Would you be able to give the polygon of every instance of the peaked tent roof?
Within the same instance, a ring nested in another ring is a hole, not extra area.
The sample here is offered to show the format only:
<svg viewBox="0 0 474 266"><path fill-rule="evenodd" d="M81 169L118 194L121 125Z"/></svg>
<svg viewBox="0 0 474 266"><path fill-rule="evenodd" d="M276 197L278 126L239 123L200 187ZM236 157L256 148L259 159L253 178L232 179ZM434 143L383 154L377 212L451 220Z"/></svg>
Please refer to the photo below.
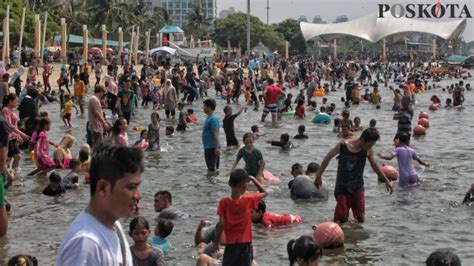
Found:
<svg viewBox="0 0 474 266"><path fill-rule="evenodd" d="M304 38L307 41L314 37L319 36L327 40L335 39L344 35L349 35L361 38L374 43L390 36L396 39L413 32L422 32L436 35L444 39L448 39L462 32L467 24L465 19L450 21L445 21L439 22L410 19L404 17L400 18L396 18L389 14L382 18L378 18L378 13L374 12L366 16L346 22L333 24L316 24L304 22L300 22L300 27Z"/></svg>
<svg viewBox="0 0 474 266"><path fill-rule="evenodd" d="M184 32L180 27L171 25L165 25L164 27L160 29L159 33L184 33Z"/></svg>

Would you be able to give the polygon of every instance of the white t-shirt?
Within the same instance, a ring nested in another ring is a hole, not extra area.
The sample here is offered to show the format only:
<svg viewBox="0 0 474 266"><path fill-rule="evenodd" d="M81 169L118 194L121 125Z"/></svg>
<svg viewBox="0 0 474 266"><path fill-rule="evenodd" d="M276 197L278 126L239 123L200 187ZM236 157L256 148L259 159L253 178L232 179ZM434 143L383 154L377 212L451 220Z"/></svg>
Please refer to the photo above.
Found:
<svg viewBox="0 0 474 266"><path fill-rule="evenodd" d="M100 222L92 215L83 210L78 217L74 220L66 234L60 246L59 254L56 260L56 265L110 265L116 265L133 266L132 257L130 252L130 248L122 228L118 221L114 224L118 228L118 232L107 227ZM121 234L126 252L126 264L122 263L123 259L118 234Z"/></svg>

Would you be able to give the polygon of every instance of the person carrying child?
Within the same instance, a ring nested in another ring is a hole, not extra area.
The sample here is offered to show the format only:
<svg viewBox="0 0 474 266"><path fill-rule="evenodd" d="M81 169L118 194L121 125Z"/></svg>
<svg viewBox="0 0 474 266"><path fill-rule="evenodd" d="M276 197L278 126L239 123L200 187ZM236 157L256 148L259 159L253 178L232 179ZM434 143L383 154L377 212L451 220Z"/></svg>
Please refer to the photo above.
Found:
<svg viewBox="0 0 474 266"><path fill-rule="evenodd" d="M252 226L251 222L252 210L258 208L258 204L267 194L266 190L256 178L248 175L244 169L236 169L230 175L228 184L231 188L231 195L220 199L217 212L219 216L219 224L216 230L216 235L215 239L220 239L223 231L226 236L226 243L222 265L233 265L250 266L253 260L252 235ZM249 180L253 182L260 193L246 193ZM219 245L213 245L213 252L219 251Z"/></svg>

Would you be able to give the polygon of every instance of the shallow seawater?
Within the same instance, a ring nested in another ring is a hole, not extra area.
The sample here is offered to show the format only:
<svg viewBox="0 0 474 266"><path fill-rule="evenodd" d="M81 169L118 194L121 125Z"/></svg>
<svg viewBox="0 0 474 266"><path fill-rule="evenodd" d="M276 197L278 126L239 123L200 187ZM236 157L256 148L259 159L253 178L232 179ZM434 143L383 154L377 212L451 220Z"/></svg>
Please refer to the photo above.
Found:
<svg viewBox="0 0 474 266"><path fill-rule="evenodd" d="M431 168L416 166L423 179L423 183L416 187L401 188L394 182L394 193L389 195L368 164L365 170L366 222L361 225L350 222L342 226L347 240L344 248L325 250L322 265L360 264L399 265L422 264L431 252L440 248L450 248L460 257L464 265L474 263L473 207L459 205L473 180L474 142L473 97L471 92L466 92L466 100L463 109L443 109L430 113L430 126L426 136L412 140L412 145L423 159L432 164ZM332 126L312 125L310 113L304 121L297 121L290 117L284 117L278 128L259 121L261 113L250 110L235 120L238 139L255 123L267 134L256 141L256 147L262 151L268 170L282 178L283 182L279 184L267 184L270 194L266 200L268 210L273 212L299 214L306 223L293 226L268 230L254 225L255 260L261 265L287 265L286 244L290 239L312 233L311 225L332 220L335 203L333 192L336 174L337 161L333 159L323 176L331 191L328 202L299 202L290 199L287 183L291 179L290 170L292 164L298 162L305 166L312 161L320 162L325 155L338 141L331 131ZM221 170L217 176L207 175L201 141L201 130L205 116L202 111L202 103L200 99L193 107L200 120L184 133L176 133L173 138L164 137L164 128L168 125L176 125L174 121L164 119L164 110L158 111L162 119L161 142L166 151L156 154L146 154L146 166L141 187L143 193L141 214L153 224L156 216L153 207L153 194L159 190L169 190L173 196L173 206L192 215L190 219L178 221L169 239L173 246L166 259L168 265L194 265L196 254L193 247L194 232L201 219L207 219L215 223L217 219L216 211L219 198L229 194L228 174L238 150L222 148ZM89 199L89 188L85 184L77 191L70 192L59 198L50 198L42 195L41 190L48 182L47 177L21 177L7 193L12 205L8 238L0 239L0 264L5 264L9 257L22 253L36 256L41 265L53 264L62 238L70 223L86 205ZM351 108L351 117L359 116L364 126L368 126L369 119L375 118L382 137L374 148L375 152L391 152L392 140L396 130L396 121L392 121L392 93L382 86L383 103L380 111L371 105L362 105ZM296 134L300 123L306 126L309 140L303 141L294 140L295 148L287 153L266 144L265 140L277 140L282 133ZM53 121L53 126L49 134L51 141L58 142L66 130L59 118L58 104L54 103L43 107ZM417 96L414 124L420 111L428 111L430 97L436 93L443 102L449 95L438 88ZM80 144L85 142L85 119L73 115L74 133L76 141L73 151L76 155ZM152 109L139 109L129 128L148 125ZM339 91L328 96L330 102L336 102L339 113L342 107L340 98L345 92ZM27 155L23 153L22 168L23 174L28 172L34 167ZM222 121L225 101L218 98L217 114ZM139 132L129 131L130 143L138 139ZM448 80L438 83L444 87L457 81ZM121 222L128 232L129 218ZM221 141L225 146L225 139L221 130ZM398 166L395 159L387 164ZM234 111L238 110L238 105L232 104ZM474 79L466 80L474 85Z"/></svg>

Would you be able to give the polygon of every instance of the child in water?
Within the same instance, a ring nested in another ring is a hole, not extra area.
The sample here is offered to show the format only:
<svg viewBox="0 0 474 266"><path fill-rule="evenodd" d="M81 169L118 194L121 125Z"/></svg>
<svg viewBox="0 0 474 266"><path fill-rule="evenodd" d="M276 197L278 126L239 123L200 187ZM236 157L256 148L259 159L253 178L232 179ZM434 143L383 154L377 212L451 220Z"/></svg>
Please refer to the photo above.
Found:
<svg viewBox="0 0 474 266"><path fill-rule="evenodd" d="M261 133L259 130L259 129L258 125L253 125L251 128L252 134L254 135L254 139L256 140L260 137L265 135L265 133Z"/></svg>
<svg viewBox="0 0 474 266"><path fill-rule="evenodd" d="M197 116L194 114L194 110L192 109L188 109L187 112L186 118L186 122L191 123L196 123L198 119L197 120Z"/></svg>
<svg viewBox="0 0 474 266"><path fill-rule="evenodd" d="M226 106L224 109L225 116L223 120L223 126L226 138L227 143L227 147L238 146L239 144L237 139L235 135L235 130L234 121L243 111L247 111L245 107L242 107L237 113L233 114L232 113L232 109L230 106Z"/></svg>
<svg viewBox="0 0 474 266"><path fill-rule="evenodd" d="M293 138L298 139L308 139L308 135L305 134L305 127L304 125L300 125L298 128L298 134Z"/></svg>
<svg viewBox="0 0 474 266"><path fill-rule="evenodd" d="M134 245L129 248L131 252L133 260L133 265L157 265L164 266L163 252L160 250L147 243L148 238L150 234L149 223L145 218L139 216L132 219L130 223L129 230L129 236L134 240Z"/></svg>
<svg viewBox="0 0 474 266"><path fill-rule="evenodd" d="M304 235L295 240L290 240L287 245L287 250L290 263L290 266L293 266L296 261L298 265L303 266L317 266L319 258L322 256L322 248L318 246L318 245L315 241L312 236Z"/></svg>
<svg viewBox="0 0 474 266"><path fill-rule="evenodd" d="M178 102L178 108L179 112L178 119L178 124L176 128L176 131L186 131L187 126L186 119L186 114L183 110L184 106L184 104L180 102L179 104Z"/></svg>
<svg viewBox="0 0 474 266"><path fill-rule="evenodd" d="M170 242L165 238L168 237L172 232L174 227L174 223L172 221L165 219L160 219L158 222L154 232L155 236L151 237L148 241L148 243L152 245L153 247L158 248L164 252L167 253L169 250L171 246Z"/></svg>
<svg viewBox="0 0 474 266"><path fill-rule="evenodd" d="M429 168L430 164L425 162L419 158L415 150L409 147L410 136L405 133L401 133L399 139L400 147L396 147L393 151L391 155L387 156L382 155L382 153L376 154L382 159L387 160L391 160L396 157L397 157L399 169L399 185L404 186L417 184L421 181L413 165L413 160L415 160L422 165L423 165Z"/></svg>
<svg viewBox="0 0 474 266"><path fill-rule="evenodd" d="M280 147L284 150L288 150L291 148L292 144L290 141L290 139L289 134L285 133L280 135L280 141L267 141L267 143L273 145L271 146L276 146Z"/></svg>
<svg viewBox="0 0 474 266"><path fill-rule="evenodd" d="M47 131L49 131L51 126L51 121L47 118L42 118L39 123L38 127L36 131L36 136L35 140L35 151L37 168L26 176L32 176L38 174L45 174L50 171L56 167L55 163L48 154L49 146L51 144L57 147L54 143L50 143L47 135Z"/></svg>
<svg viewBox="0 0 474 266"><path fill-rule="evenodd" d="M159 150L160 148L160 141L159 132L160 126L159 122L160 120L159 115L156 111L151 114L151 122L148 126L148 142L149 142L147 151L152 151Z"/></svg>
<svg viewBox="0 0 474 266"><path fill-rule="evenodd" d="M245 164L244 169L247 171L248 175L256 177L259 182L263 182L263 173L265 162L262 154L259 150L254 147L254 137L252 133L245 133L243 137L243 141L245 146L239 150L236 160L231 169L231 173L235 168L243 157Z"/></svg>
<svg viewBox="0 0 474 266"><path fill-rule="evenodd" d="M54 172L52 172L49 177L50 182L46 188L44 189L42 193L47 196L59 196L64 193L66 192L66 187L62 184L61 183L62 180L60 175Z"/></svg>
<svg viewBox="0 0 474 266"><path fill-rule="evenodd" d="M145 129L140 132L140 139L135 142L133 146L134 147L141 149L143 151L147 150L149 146L148 137L148 131Z"/></svg>
<svg viewBox="0 0 474 266"><path fill-rule="evenodd" d="M116 144L124 146L128 146L129 145L128 138L127 129L128 131L128 123L126 119L122 117L115 121L115 122L112 128L112 132L114 141Z"/></svg>
<svg viewBox="0 0 474 266"><path fill-rule="evenodd" d="M262 199L258 204L258 208L252 210L252 223L259 223L263 224L266 228L270 228L276 226L286 225L296 223L302 223L303 221L299 215L285 214L279 214L273 213L266 211L266 204Z"/></svg>
<svg viewBox="0 0 474 266"><path fill-rule="evenodd" d="M304 100L302 99L298 99L297 106L295 110L295 118L300 119L304 119L306 117L305 115Z"/></svg>
<svg viewBox="0 0 474 266"><path fill-rule="evenodd" d="M359 117L355 117L353 121L353 131L355 132L359 131L363 131L364 129L364 128L361 124L361 119Z"/></svg>

